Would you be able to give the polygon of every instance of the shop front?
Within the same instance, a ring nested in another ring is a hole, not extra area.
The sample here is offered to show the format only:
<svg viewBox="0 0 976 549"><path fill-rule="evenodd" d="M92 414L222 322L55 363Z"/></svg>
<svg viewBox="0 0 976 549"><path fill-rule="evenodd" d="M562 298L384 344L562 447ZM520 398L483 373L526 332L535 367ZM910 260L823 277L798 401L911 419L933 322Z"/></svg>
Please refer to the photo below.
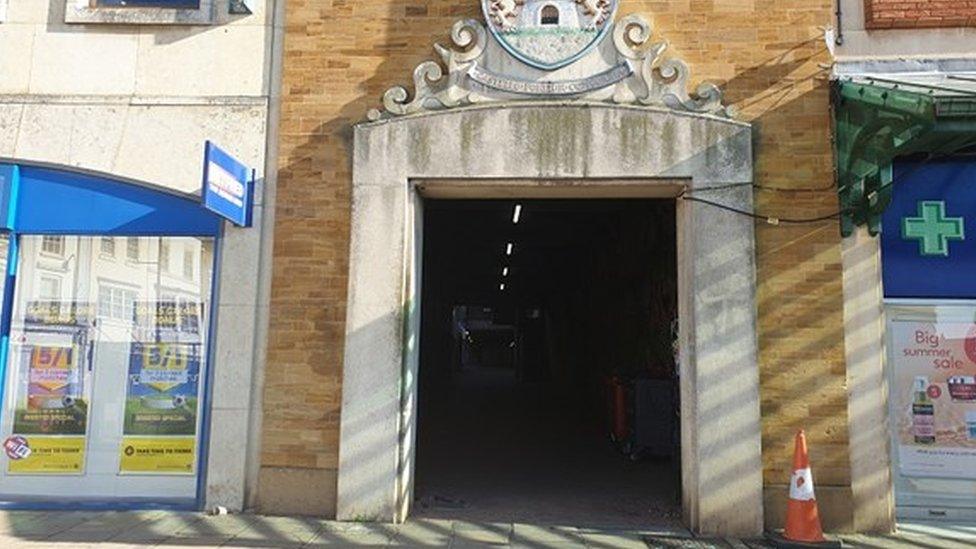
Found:
<svg viewBox="0 0 976 549"><path fill-rule="evenodd" d="M892 468L897 509L902 517L976 517L976 277L976 242L968 232L976 221L972 215L976 210L976 162L959 156L927 161L908 159L895 163L895 176L899 183L883 219L882 249L885 305Z"/></svg>
<svg viewBox="0 0 976 549"><path fill-rule="evenodd" d="M49 508L106 507L118 508L151 507L199 509L208 501L207 467L213 391L217 293L223 220L202 206L198 198L108 176L51 167L9 163L0 165L3 276L0 359L0 383L3 387L0 429L4 452L0 456L0 499L5 505Z"/></svg>
<svg viewBox="0 0 976 549"><path fill-rule="evenodd" d="M835 85L839 186L845 242L845 289L852 439L863 442L853 452L852 464L865 502L873 502L882 525L886 513L892 518L965 519L976 517L976 277L976 242L972 232L976 226L976 163L972 155L976 122L976 88L969 77L948 73L843 75Z"/></svg>

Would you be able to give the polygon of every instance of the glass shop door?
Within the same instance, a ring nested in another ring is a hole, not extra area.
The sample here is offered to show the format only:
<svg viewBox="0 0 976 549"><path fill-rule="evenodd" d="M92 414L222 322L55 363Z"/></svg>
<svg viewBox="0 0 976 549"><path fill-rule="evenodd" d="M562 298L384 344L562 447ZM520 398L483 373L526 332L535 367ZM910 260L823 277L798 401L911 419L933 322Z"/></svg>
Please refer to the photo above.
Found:
<svg viewBox="0 0 976 549"><path fill-rule="evenodd" d="M21 236L9 349L7 355L1 429L4 451L0 457L0 499L8 501L81 502L115 501L193 503L196 499L205 370L213 256L213 239L156 237Z"/></svg>
<svg viewBox="0 0 976 549"><path fill-rule="evenodd" d="M885 305L887 366L892 469L898 518L973 521L976 517L976 302L964 300L887 300Z"/></svg>

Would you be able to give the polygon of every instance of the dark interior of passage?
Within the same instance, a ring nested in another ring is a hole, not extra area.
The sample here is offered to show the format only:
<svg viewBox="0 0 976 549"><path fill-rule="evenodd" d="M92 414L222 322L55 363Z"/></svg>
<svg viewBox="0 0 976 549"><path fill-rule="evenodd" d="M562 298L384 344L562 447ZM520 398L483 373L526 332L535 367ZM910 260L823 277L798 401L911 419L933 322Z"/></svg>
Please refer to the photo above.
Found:
<svg viewBox="0 0 976 549"><path fill-rule="evenodd" d="M676 360L677 311L675 209L674 200L426 200L424 210L421 350L415 515L464 520L512 521L551 524L634 527L680 523L679 405Z"/></svg>

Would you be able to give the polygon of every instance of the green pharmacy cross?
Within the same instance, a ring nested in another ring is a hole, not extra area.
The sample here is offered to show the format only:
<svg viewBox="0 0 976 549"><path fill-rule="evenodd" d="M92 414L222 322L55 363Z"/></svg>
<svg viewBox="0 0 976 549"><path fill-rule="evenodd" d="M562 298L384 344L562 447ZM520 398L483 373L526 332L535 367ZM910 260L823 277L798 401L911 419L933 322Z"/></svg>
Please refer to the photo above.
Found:
<svg viewBox="0 0 976 549"><path fill-rule="evenodd" d="M902 219L902 238L906 240L919 240L919 248L921 256L949 256L949 240L956 240L961 241L965 239L964 219L960 217L947 217L945 201L921 201L918 205L918 217L907 217Z"/></svg>

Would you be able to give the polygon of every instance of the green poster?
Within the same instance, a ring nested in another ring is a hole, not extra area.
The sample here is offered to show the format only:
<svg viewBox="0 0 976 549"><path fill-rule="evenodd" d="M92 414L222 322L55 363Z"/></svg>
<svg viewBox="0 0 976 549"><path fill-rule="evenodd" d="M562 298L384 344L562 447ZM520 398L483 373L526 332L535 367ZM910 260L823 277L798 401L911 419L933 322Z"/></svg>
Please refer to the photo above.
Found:
<svg viewBox="0 0 976 549"><path fill-rule="evenodd" d="M124 425L124 435L192 435L196 434L199 377L198 344L163 342L133 342L130 357Z"/></svg>

